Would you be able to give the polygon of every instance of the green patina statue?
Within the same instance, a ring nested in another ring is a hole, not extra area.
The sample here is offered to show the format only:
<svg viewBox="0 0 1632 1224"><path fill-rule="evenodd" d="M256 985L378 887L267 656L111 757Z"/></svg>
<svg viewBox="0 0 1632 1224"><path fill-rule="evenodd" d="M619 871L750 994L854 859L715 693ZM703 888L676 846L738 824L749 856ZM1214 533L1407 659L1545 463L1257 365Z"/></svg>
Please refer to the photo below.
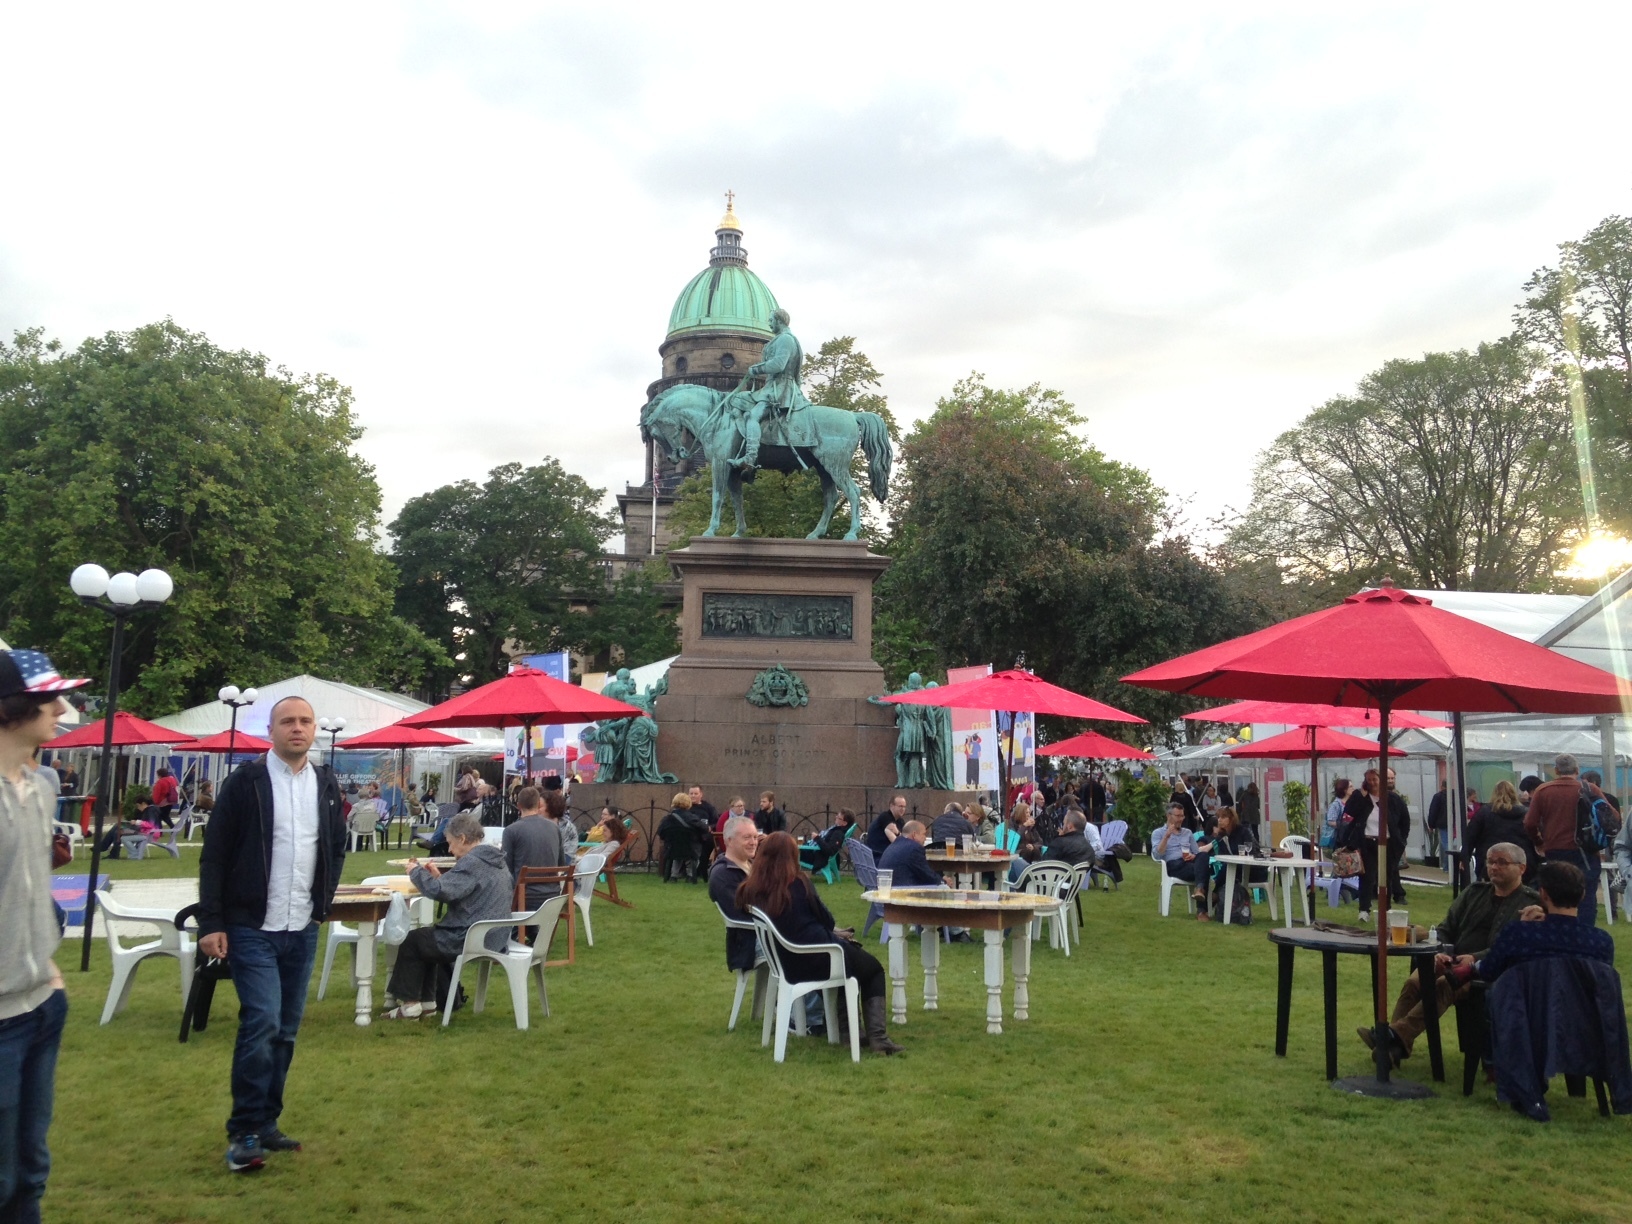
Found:
<svg viewBox="0 0 1632 1224"><path fill-rule="evenodd" d="M895 716L898 734L895 755L898 787L904 789L924 788L928 783L926 775L926 748L930 718L935 712L935 708L920 705L891 703L872 696L868 701L892 710ZM914 671L909 676L902 692L915 692L925 688L921 675Z"/></svg>
<svg viewBox="0 0 1632 1224"><path fill-rule="evenodd" d="M643 716L601 721L595 731L596 783L630 782L635 783L672 784L678 780L675 775L662 772L658 765L656 747L659 728L654 716L656 698L667 691L667 675L640 694L628 668L621 668L602 688L603 695L635 705L647 712Z"/></svg>
<svg viewBox="0 0 1632 1224"><path fill-rule="evenodd" d="M924 706L926 727L925 742L925 773L927 786L932 789L947 790L956 789L951 714L950 706ZM938 687L936 682L931 681L925 687L930 690Z"/></svg>
<svg viewBox="0 0 1632 1224"><path fill-rule="evenodd" d="M692 384L678 384L661 392L641 410L642 439L656 442L673 462L689 459L688 434L711 464L713 485L712 516L704 537L718 534L724 500L730 498L736 517L735 537L746 536L741 484L760 468L790 473L816 467L824 491L824 512L808 539L824 538L841 494L847 498L851 522L845 539L857 540L860 523L860 492L850 472L851 459L859 445L867 459L870 490L879 502L886 500L893 452L884 420L876 414L809 404L798 386L804 351L788 329L789 315L779 308L769 320L773 337L737 389L724 393ZM746 385L756 376L766 381L752 393Z"/></svg>

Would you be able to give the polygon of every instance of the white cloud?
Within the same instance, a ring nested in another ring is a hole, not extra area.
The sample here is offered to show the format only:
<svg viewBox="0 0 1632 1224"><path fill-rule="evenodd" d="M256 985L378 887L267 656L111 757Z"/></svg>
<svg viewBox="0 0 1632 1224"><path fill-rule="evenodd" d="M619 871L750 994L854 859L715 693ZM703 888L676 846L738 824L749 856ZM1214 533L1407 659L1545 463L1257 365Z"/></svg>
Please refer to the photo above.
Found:
<svg viewBox="0 0 1632 1224"><path fill-rule="evenodd" d="M1628 19L1621 7L1382 6L1337 12L1302 5L1206 6L823 7L822 12L661 7L357 5L246 10L199 6L12 6L0 19L0 105L11 118L8 190L0 194L0 329L39 325L67 340L166 316L297 369L321 369L352 385L389 504L504 461L547 454L613 490L642 474L635 422L674 295L705 260L723 188L736 188L753 265L790 309L806 344L853 332L885 373L893 405L910 421L974 367L999 384L1057 385L1088 412L1092 438L1113 456L1144 464L1201 519L1243 498L1252 454L1303 413L1388 359L1501 335L1526 274L1607 213L1628 210L1629 167L1614 151Z"/></svg>

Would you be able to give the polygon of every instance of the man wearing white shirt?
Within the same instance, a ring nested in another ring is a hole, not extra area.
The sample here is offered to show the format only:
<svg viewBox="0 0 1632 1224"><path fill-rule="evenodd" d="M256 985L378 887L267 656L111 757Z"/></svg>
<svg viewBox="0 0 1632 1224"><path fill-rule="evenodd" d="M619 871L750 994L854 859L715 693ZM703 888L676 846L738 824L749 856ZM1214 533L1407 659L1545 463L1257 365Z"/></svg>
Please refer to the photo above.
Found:
<svg viewBox="0 0 1632 1224"><path fill-rule="evenodd" d="M283 1094L315 957L318 925L326 918L343 865L347 834L339 786L330 767L311 765L307 756L316 734L315 712L303 697L285 697L272 707L269 729L274 751L235 770L223 784L206 832L200 871L199 954L228 960L241 1006L231 1083L234 1108L228 1122L227 1167L234 1172L261 1168L266 1151L299 1150L300 1144L278 1130Z"/></svg>

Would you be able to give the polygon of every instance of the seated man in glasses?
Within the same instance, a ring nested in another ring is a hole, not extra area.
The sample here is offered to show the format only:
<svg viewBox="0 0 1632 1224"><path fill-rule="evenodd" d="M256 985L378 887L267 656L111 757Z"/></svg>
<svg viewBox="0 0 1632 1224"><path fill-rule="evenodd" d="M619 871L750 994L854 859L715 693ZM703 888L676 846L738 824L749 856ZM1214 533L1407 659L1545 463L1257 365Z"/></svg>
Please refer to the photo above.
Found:
<svg viewBox="0 0 1632 1224"><path fill-rule="evenodd" d="M1540 894L1521 883L1527 859L1523 848L1506 842L1493 845L1485 855L1490 881L1471 884L1462 890L1439 925L1441 939L1454 945L1455 956L1437 955L1435 965L1434 1002L1439 1016L1469 992L1468 976L1472 966L1491 948L1500 929L1519 918L1522 910L1540 904ZM1423 989L1415 971L1407 979L1396 1002L1390 1027L1391 1053L1395 1065L1411 1053L1413 1043L1425 1027ZM1375 1046L1375 1029L1363 1026L1357 1032L1369 1049Z"/></svg>
<svg viewBox="0 0 1632 1224"><path fill-rule="evenodd" d="M1194 832L1186 828L1187 810L1183 804L1174 799L1168 806L1166 824L1153 832L1150 837L1152 858L1165 864L1167 873L1171 878L1191 883L1193 887L1192 897L1197 903L1197 920L1208 921L1208 886L1210 882L1210 855L1213 848L1213 842L1198 842Z"/></svg>

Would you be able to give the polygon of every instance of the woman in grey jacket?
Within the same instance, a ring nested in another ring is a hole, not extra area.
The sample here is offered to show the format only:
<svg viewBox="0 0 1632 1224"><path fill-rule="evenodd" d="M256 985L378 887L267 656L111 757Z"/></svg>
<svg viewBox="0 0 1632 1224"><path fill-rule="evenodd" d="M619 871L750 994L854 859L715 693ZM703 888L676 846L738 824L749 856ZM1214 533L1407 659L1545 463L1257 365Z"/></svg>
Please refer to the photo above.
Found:
<svg viewBox="0 0 1632 1224"><path fill-rule="evenodd" d="M484 844L484 833L478 815L463 812L450 820L445 834L456 864L444 874L433 864L409 860L409 877L422 895L446 903L447 909L441 923L412 930L399 948L388 990L397 1003L383 1017L387 1019L414 1019L436 1011L436 988L439 967L452 964L462 952L468 928L475 922L509 917L512 912L513 880L500 847ZM492 951L503 951L510 933L503 927L490 929L483 943Z"/></svg>

